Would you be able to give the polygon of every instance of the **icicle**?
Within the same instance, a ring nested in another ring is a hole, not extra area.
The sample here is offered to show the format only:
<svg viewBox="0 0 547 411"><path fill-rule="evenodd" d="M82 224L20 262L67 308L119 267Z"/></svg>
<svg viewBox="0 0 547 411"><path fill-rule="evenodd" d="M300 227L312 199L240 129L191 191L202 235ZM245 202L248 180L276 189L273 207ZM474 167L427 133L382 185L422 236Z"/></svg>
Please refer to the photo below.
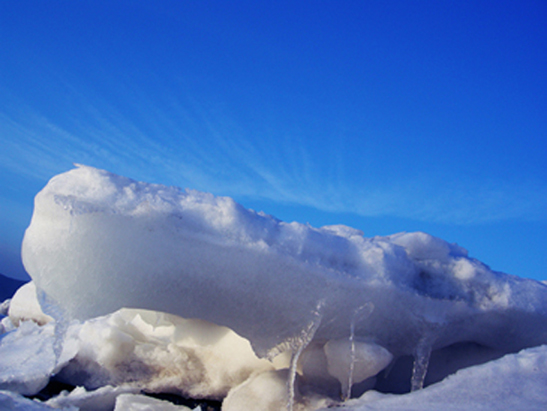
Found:
<svg viewBox="0 0 547 411"><path fill-rule="evenodd" d="M320 301L317 306L315 311L313 313L313 317L309 324L302 330L300 335L291 340L290 343L293 348L293 353L291 359L287 384L288 388L288 392L287 411L293 411L295 394L295 384L298 360L304 349L309 345L321 323L322 317L322 308L324 304L324 301Z"/></svg>
<svg viewBox="0 0 547 411"><path fill-rule="evenodd" d="M414 354L414 361L411 382L411 392L422 389L424 387L424 383L429 366L429 362L433 346L438 337L441 333L443 328L446 324L444 320L444 313L440 312L433 316L429 314L427 318L422 315L416 315L422 322L422 335L416 346Z"/></svg>
<svg viewBox="0 0 547 411"><path fill-rule="evenodd" d="M349 338L350 344L350 361L348 377L348 383L347 387L342 394L343 402L351 398L351 392L353 384L355 361L355 326L357 322L362 320L366 318L371 314L374 309L374 305L370 302L355 309L350 325L350 334Z"/></svg>
<svg viewBox="0 0 547 411"><path fill-rule="evenodd" d="M422 337L418 343L414 356L414 362L412 375L411 380L411 391L419 390L423 388L425 379L427 372L429 364L430 357L432 350L432 341L431 337L426 334Z"/></svg>
<svg viewBox="0 0 547 411"><path fill-rule="evenodd" d="M288 394L287 411L293 411L294 404L295 390L295 384L298 360L302 352L306 345L301 345L297 350L297 351L292 354L291 361L289 370L288 383L287 381L288 387Z"/></svg>

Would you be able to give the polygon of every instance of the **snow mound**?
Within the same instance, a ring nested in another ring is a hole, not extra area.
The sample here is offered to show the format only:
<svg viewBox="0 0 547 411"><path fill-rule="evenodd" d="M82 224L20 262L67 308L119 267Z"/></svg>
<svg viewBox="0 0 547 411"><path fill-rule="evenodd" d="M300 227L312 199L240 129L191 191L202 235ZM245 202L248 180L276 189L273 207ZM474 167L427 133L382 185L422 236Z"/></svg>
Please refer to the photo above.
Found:
<svg viewBox="0 0 547 411"><path fill-rule="evenodd" d="M68 363L59 374L91 389L110 384L127 384L131 378L153 391L170 387L198 397L225 398L234 410L250 395L271 390L285 393L267 401L312 409L335 398L350 398L372 388L388 392L403 392L439 381L462 367L483 363L513 352L547 343L547 286L539 282L498 273L468 255L467 250L424 233L400 233L389 236L366 238L360 231L344 226L313 227L297 223L286 223L268 215L245 209L230 198L136 181L90 167L82 166L53 178L36 197L33 217L23 239L23 264L33 280L44 311L56 320L54 340L64 340L63 356ZM250 344L231 366L229 356L215 356L229 347L241 346ZM199 340L199 367L193 367L192 339ZM162 370L181 366L176 378ZM83 325L59 327L72 320L84 320ZM222 348L223 335L236 335ZM214 351L206 352L208 338L213 340ZM289 382L284 391L279 387L285 377ZM254 356L275 360L273 364ZM213 364L221 364L219 372Z"/></svg>
<svg viewBox="0 0 547 411"><path fill-rule="evenodd" d="M31 319L39 324L45 324L53 320L51 317L44 314L36 297L36 288L34 282L30 281L22 286L16 291L11 300L9 306L8 314L13 324L18 325L20 321L28 320Z"/></svg>
<svg viewBox="0 0 547 411"><path fill-rule="evenodd" d="M167 392L194 398L224 398L232 387L243 382L254 372L261 372L274 368L270 362L256 357L248 341L238 336L232 330L199 320L186 320L175 316L151 311L123 309L105 317L99 317L81 324L77 323L68 328L65 338L65 357L73 358L57 375L57 379L92 390L109 385L123 385L137 387L148 392Z"/></svg>
<svg viewBox="0 0 547 411"><path fill-rule="evenodd" d="M105 394L99 390L105 387L125 387L133 391L145 390L150 393L173 393L187 397L223 399L232 387L241 384L253 373L258 373L274 369L274 365L269 360L256 358L248 340L242 338L229 329L199 320L186 320L176 316L158 312L132 309L123 309L109 315L92 319L83 323L76 321L70 323L62 336L62 351L56 362L53 349L55 342L54 322L41 327L36 323L45 315L39 311L34 312L36 322L26 321L0 341L0 389L7 389L26 395L34 395L44 388L54 373L57 381L82 387L85 395L75 390L66 398L62 397L54 404L61 405L68 403L73 406L77 398L88 402L92 395L104 401ZM27 302L32 306L38 302L29 298Z"/></svg>
<svg viewBox="0 0 547 411"><path fill-rule="evenodd" d="M404 395L387 395L372 391L368 391L361 398L349 401L343 408L347 411L415 411L440 409L449 411L464 410L503 411L523 410L530 411L542 411L546 409L547 403L547 345L524 350L516 354L510 354L498 360L489 363L460 370L443 381L420 391Z"/></svg>

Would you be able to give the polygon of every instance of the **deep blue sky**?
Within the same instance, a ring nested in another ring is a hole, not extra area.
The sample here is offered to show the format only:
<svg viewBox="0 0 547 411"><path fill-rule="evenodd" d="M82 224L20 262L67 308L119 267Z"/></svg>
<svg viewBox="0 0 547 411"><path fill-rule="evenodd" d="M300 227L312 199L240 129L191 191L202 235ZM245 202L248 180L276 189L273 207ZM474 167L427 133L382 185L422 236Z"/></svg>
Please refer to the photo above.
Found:
<svg viewBox="0 0 547 411"><path fill-rule="evenodd" d="M459 244L497 271L547 280L547 93L547 3L543 1L404 1L84 1L16 1L0 1L0 272L15 276L21 273L18 253L23 234L30 220L33 197L53 175L72 169L72 163L83 163L141 180L193 188L233 197L247 207L262 210L284 220L306 222L316 226L341 222L362 229L367 236L422 230Z"/></svg>

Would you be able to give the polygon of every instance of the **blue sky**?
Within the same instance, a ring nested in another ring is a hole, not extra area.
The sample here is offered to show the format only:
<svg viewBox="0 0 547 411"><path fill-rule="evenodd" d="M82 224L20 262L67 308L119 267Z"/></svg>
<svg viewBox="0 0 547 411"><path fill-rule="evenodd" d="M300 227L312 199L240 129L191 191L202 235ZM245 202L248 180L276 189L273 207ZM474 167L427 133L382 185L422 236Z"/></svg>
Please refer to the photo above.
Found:
<svg viewBox="0 0 547 411"><path fill-rule="evenodd" d="M263 210L284 220L306 222L316 226L341 222L363 230L366 236L421 230L459 244L497 271L547 280L547 116L547 4L543 1L212 1L0 1L0 272L11 276L23 275L19 260L20 243L31 216L33 197L51 177L81 162L140 180L192 188L233 197L248 208Z"/></svg>

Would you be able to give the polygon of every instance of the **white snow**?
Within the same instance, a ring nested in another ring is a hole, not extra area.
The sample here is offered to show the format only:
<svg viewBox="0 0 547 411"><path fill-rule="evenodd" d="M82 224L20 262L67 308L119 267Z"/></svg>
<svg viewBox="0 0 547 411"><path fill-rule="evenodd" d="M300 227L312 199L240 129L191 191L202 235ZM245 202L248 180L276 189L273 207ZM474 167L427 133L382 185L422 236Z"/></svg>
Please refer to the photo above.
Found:
<svg viewBox="0 0 547 411"><path fill-rule="evenodd" d="M34 281L21 290L9 312L13 322L31 318L42 326L23 320L17 329L0 336L0 351L20 353L18 363L0 355L0 389L31 395L40 390L54 373L57 380L81 387L53 398L46 403L83 408L93 398L119 408L130 402L135 410L152 399L121 395L123 390L177 393L185 396L223 400L223 411L273 409L313 410L338 404L360 409L431 409L432 405L448 409L464 396L465 409L479 409L486 401L502 405L520 403L531 409L547 402L543 394L533 393L547 378L545 347L529 348L547 344L547 285L497 272L469 256L464 248L420 232L367 238L360 231L344 226L313 227L297 223L285 223L265 214L247 210L229 198L165 186L142 183L89 167L82 166L53 178L36 197L33 217L23 242L23 263ZM483 382L496 376L503 391ZM36 304L37 294L47 319Z"/></svg>
<svg viewBox="0 0 547 411"><path fill-rule="evenodd" d="M135 386L150 392L168 392L196 398L224 398L231 387L245 381L251 373L273 369L273 365L265 359L258 359L253 352L249 342L228 329L199 320L187 320L171 315L149 311L124 309L107 316L94 319L82 324L74 324L67 331L66 346L71 345L76 353L71 361L57 376L61 380L93 389L106 385L126 385ZM67 353L66 357L73 356Z"/></svg>
<svg viewBox="0 0 547 411"><path fill-rule="evenodd" d="M478 366L463 369L448 377L444 381L426 388L420 391L404 395L383 395L373 391L366 392L361 398L349 401L345 406L343 410L352 411L392 411L400 410L411 411L440 409L450 411L461 410L506 411L522 410L531 411L545 411L547 402L547 345L524 350L516 354L510 354L500 359Z"/></svg>
<svg viewBox="0 0 547 411"><path fill-rule="evenodd" d="M53 352L54 336L54 323L41 327L30 321L22 322L17 330L0 340L0 389L5 389L2 380L9 381L9 389L28 395L33 395L46 385L55 368L56 379L92 390L111 385L131 387L150 392L169 392L199 398L223 398L233 386L242 383L253 373L275 369L269 360L257 358L248 342L229 329L199 320L188 320L164 313L132 309L123 309L103 317L98 317L83 323L75 321L70 324L63 336L63 350L56 365ZM34 312L36 321L43 318L43 314L39 310ZM36 298L28 298L29 306L37 304ZM20 380L24 388L17 389L13 386ZM21 372L21 377L17 380L15 372Z"/></svg>
<svg viewBox="0 0 547 411"><path fill-rule="evenodd" d="M110 411L116 406L119 396L136 394L139 390L137 388L125 386L121 387L104 386L93 391L88 391L82 387L78 387L70 392L63 391L57 396L46 401L45 404L57 409L69 408L74 407L81 411Z"/></svg>
<svg viewBox="0 0 547 411"><path fill-rule="evenodd" d="M114 411L191 411L191 409L185 406L179 405L175 405L169 402L148 397L143 395L131 394L122 394L117 397ZM200 411L198 408L196 411Z"/></svg>
<svg viewBox="0 0 547 411"><path fill-rule="evenodd" d="M18 325L20 321L23 321L28 319L32 319L39 324L45 324L53 320L51 317L44 314L36 297L36 289L35 284L31 281L20 287L13 296L10 302L9 307L8 314L13 324Z"/></svg>
<svg viewBox="0 0 547 411"><path fill-rule="evenodd" d="M56 360L53 349L53 326L40 327L32 321L21 322L19 328L2 335L0 341L0 390L8 390L25 395L34 395L48 384L49 379L55 368Z"/></svg>
<svg viewBox="0 0 547 411"><path fill-rule="evenodd" d="M281 370L269 371L254 375L244 383L234 388L229 394L223 402L222 411L231 411L250 410L257 411L286 410L289 399L289 393L287 389L288 369ZM297 394L293 404L293 410L298 411L315 410L333 404L333 400L315 393L304 396Z"/></svg>
<svg viewBox="0 0 547 411"><path fill-rule="evenodd" d="M74 411L78 411L77 407L72 407L55 408L41 402L34 400L29 399L18 394L10 391L0 390L0 409L6 411L50 411L55 410Z"/></svg>

